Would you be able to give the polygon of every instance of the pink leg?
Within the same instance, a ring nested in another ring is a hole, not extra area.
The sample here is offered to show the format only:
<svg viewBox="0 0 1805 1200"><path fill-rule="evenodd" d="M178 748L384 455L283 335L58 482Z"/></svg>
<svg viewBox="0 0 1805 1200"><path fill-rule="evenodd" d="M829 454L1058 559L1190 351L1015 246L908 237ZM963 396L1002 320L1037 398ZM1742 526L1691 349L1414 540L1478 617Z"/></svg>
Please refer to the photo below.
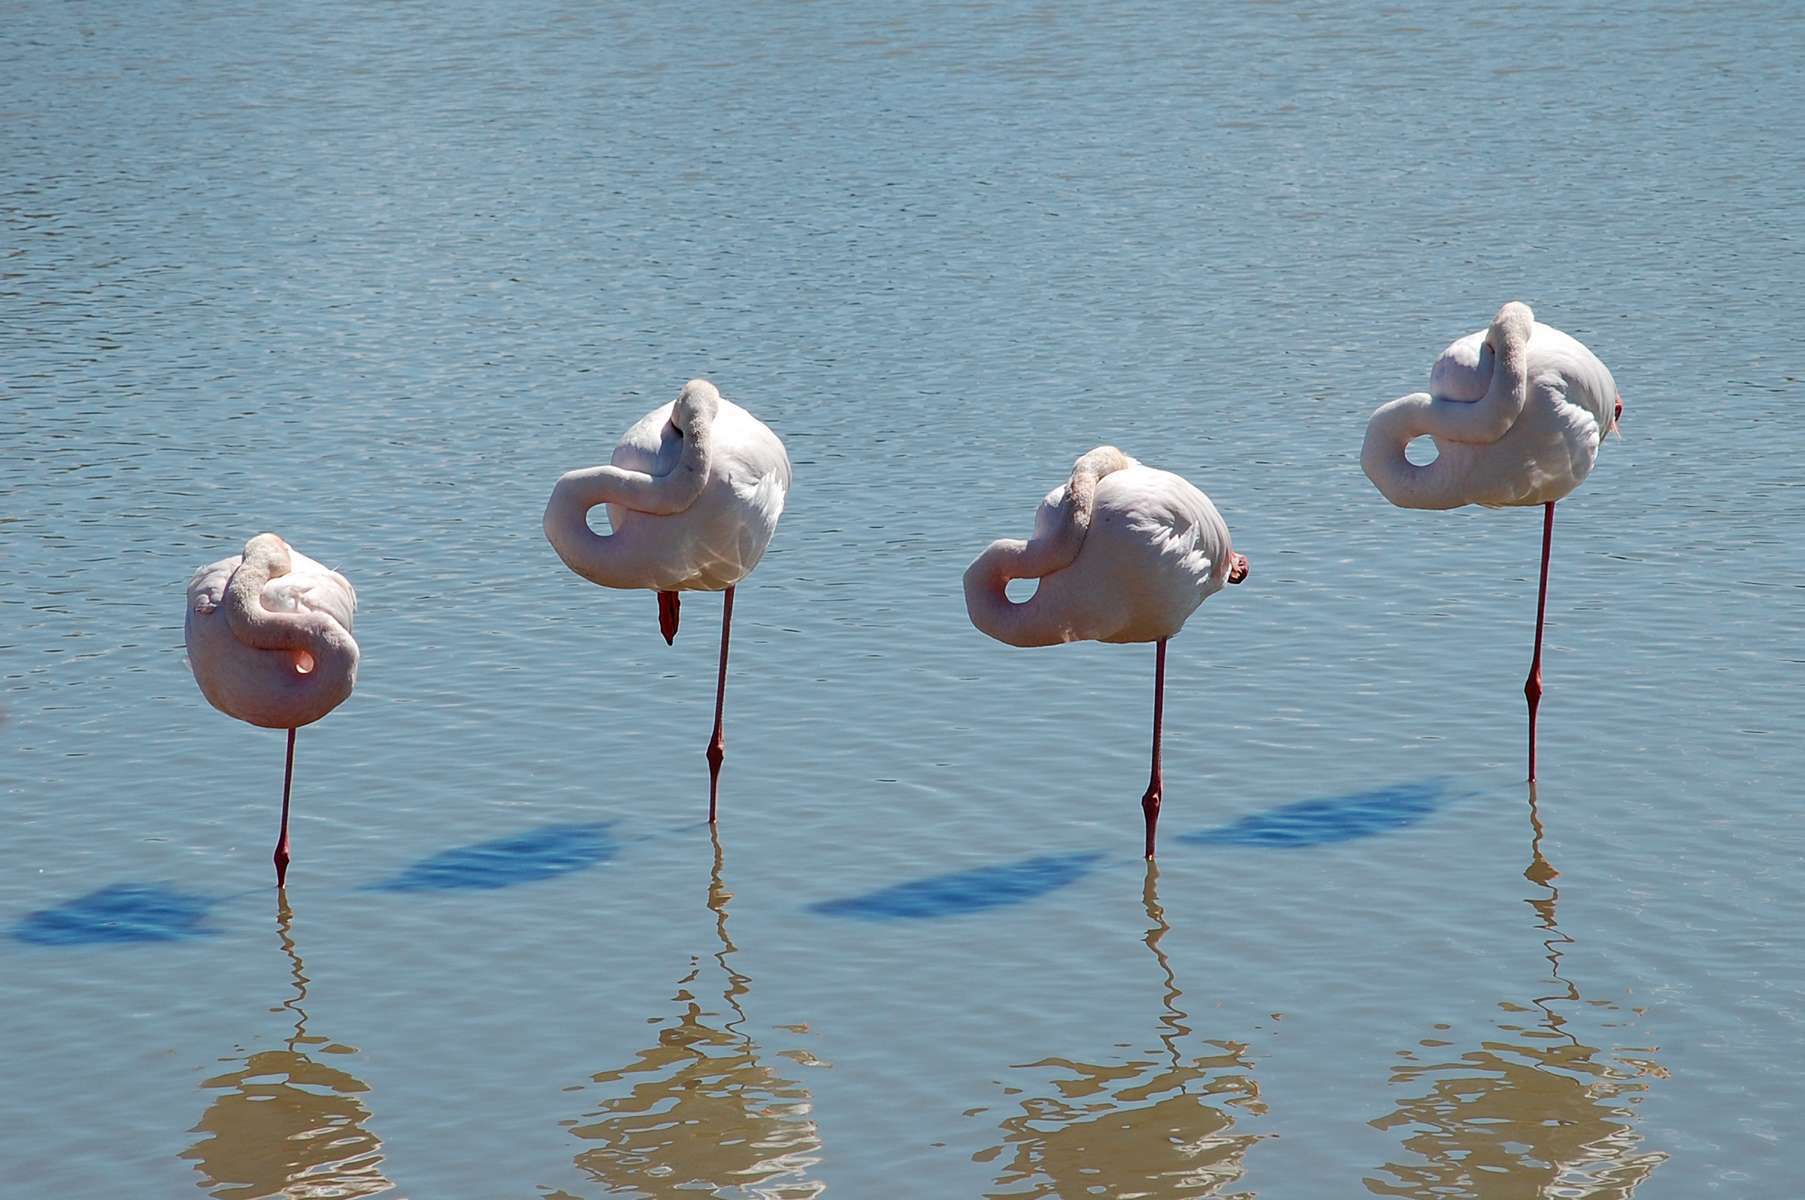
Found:
<svg viewBox="0 0 1805 1200"><path fill-rule="evenodd" d="M1160 754L1163 711L1163 695L1167 640L1163 637L1157 642L1151 776L1149 787L1142 800L1146 832L1145 853L1147 860L1153 860L1155 852L1155 836L1162 798L1162 778Z"/></svg>
<svg viewBox="0 0 1805 1200"><path fill-rule="evenodd" d="M674 638L678 632L680 600L677 591L659 591L658 595L660 631L669 645L674 643Z"/></svg>
<svg viewBox="0 0 1805 1200"><path fill-rule="evenodd" d="M719 774L724 755L723 714L732 610L735 589L729 586L724 593L722 630L714 728L706 753L710 768L709 824L715 824Z"/></svg>
<svg viewBox="0 0 1805 1200"><path fill-rule="evenodd" d="M1524 688L1527 699L1529 718L1529 781L1533 783L1536 778L1536 736L1539 701L1543 693L1541 674L1541 661L1548 571L1555 504L1547 501L1545 508L1540 579L1537 612L1537 619L1532 667Z"/></svg>
<svg viewBox="0 0 1805 1200"><path fill-rule="evenodd" d="M286 871L290 860L289 815L296 730L291 727L288 731L284 784L284 789L279 840L273 855L279 889L284 888Z"/></svg>

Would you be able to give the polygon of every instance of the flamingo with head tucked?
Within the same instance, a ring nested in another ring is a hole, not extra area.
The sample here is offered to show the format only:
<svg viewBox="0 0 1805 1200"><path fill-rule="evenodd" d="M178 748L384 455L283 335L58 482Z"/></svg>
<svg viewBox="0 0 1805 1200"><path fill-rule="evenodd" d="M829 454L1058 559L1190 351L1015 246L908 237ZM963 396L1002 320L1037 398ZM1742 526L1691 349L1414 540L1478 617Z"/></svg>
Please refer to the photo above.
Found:
<svg viewBox="0 0 1805 1200"><path fill-rule="evenodd" d="M352 694L360 652L351 632L356 603L355 591L344 577L296 551L274 533L265 533L248 540L243 553L200 568L188 583L185 634L188 661L205 698L219 710L256 726L288 730L280 836L273 856L279 888L283 886L290 857L289 816L296 729L324 717Z"/></svg>
<svg viewBox="0 0 1805 1200"><path fill-rule="evenodd" d="M791 483L791 465L781 440L765 425L702 378L688 381L675 401L651 411L628 430L612 453L611 465L570 471L557 480L542 522L546 537L571 571L603 587L652 589L658 593L660 629L669 644L678 632L680 591L724 591L723 614L714 727L706 752L710 768L709 822L715 822L719 774L724 755L723 716L729 638L735 587L757 565L776 529ZM606 503L611 534L598 535L587 523L588 510Z"/></svg>
<svg viewBox="0 0 1805 1200"><path fill-rule="evenodd" d="M1160 751L1167 644L1206 597L1248 576L1247 558L1233 551L1227 526L1207 496L1179 475L1145 466L1113 446L1102 446L1078 458L1068 481L1048 494L1037 511L1031 540L999 539L982 552L963 575L968 616L979 631L1013 646L1045 646L1080 640L1157 643L1151 775L1143 801L1146 858L1152 859L1163 790ZM1038 579L1035 594L1020 604L1009 599L1005 588L1010 579Z"/></svg>
<svg viewBox="0 0 1805 1200"><path fill-rule="evenodd" d="M1578 487L1593 468L1601 441L1618 426L1624 404L1609 370L1589 349L1565 333L1536 321L1527 304L1505 303L1489 327L1458 340L1444 350L1431 371L1430 392L1407 395L1377 408L1369 423L1362 452L1363 470L1387 499L1405 508L1446 509L1472 503L1493 507L1543 505L1544 516L1534 652L1525 688L1529 717L1528 779L1536 778L1536 721L1542 690L1541 659L1554 504ZM1414 437L1431 436L1438 456L1420 467L1408 461L1404 449Z"/></svg>

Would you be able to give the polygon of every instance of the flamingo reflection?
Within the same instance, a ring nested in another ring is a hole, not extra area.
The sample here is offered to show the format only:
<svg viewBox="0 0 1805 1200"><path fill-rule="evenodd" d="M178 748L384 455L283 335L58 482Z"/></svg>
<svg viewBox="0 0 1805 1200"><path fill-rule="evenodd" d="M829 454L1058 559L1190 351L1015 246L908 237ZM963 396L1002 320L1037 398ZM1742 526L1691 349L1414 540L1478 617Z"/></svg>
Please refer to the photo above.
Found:
<svg viewBox="0 0 1805 1200"><path fill-rule="evenodd" d="M193 1161L210 1195L233 1200L270 1196L351 1198L378 1195L395 1187L381 1172L381 1141L364 1127L371 1114L360 1098L369 1088L345 1069L356 1049L307 1031L306 999L308 980L291 934L292 910L278 891L277 928L283 952L288 957L294 995L282 1004L294 1017L294 1029L281 1049L255 1051L231 1060L236 1068L203 1081L202 1087L218 1092L192 1132L204 1135L181 1155ZM314 1054L340 1059L336 1064L315 1060Z"/></svg>
<svg viewBox="0 0 1805 1200"><path fill-rule="evenodd" d="M1528 1005L1502 1001L1494 1034L1456 1059L1403 1051L1389 1081L1395 1087L1416 1092L1373 1126L1408 1131L1402 1143L1413 1159L1388 1163L1364 1183L1373 1195L1403 1197L1473 1196L1479 1200L1522 1196L1583 1195L1592 1200L1626 1200L1667 1157L1643 1147L1633 1116L1652 1079L1667 1077L1650 1049L1589 1046L1568 1028L1571 1017L1600 1016L1600 1029L1616 1029L1619 1007L1605 1000L1584 1000L1577 986L1560 972L1563 948L1574 943L1557 925L1558 873L1541 852L1542 832L1533 782L1528 789L1533 859L1523 875L1541 891L1525 900L1535 912L1554 986L1549 994L1531 997ZM1421 1044L1434 1050L1450 1043L1432 1037Z"/></svg>
<svg viewBox="0 0 1805 1200"><path fill-rule="evenodd" d="M1158 1036L1164 1056L1098 1065L1053 1057L1016 1068L1050 1073L1048 1092L1021 1100L1021 1111L1002 1120L1003 1143L974 1154L974 1162L1001 1164L991 1197L1156 1196L1186 1199L1217 1195L1243 1177L1247 1151L1264 1135L1236 1130L1237 1120L1265 1113L1245 1042L1207 1041L1212 1051L1187 1057L1180 1043L1192 1033L1170 962L1160 943L1170 929L1157 896L1158 867L1149 860L1142 894L1150 926L1143 937L1164 978Z"/></svg>
<svg viewBox="0 0 1805 1200"><path fill-rule="evenodd" d="M711 828L715 851L708 898L720 947L712 956L726 982L721 995L726 1008L707 1009L691 990L705 971L698 956L678 986L676 1021L661 1028L657 1044L638 1053L631 1065L593 1075L608 1097L580 1120L567 1123L574 1136L597 1144L576 1155L576 1165L613 1194L684 1198L700 1194L754 1195L764 1200L808 1200L821 1194L826 1185L810 1177L822 1149L808 1089L763 1062L764 1051L744 1028L747 1017L741 1002L750 989L750 979L729 961L738 952L728 933L728 903L733 895L723 884L723 856L718 834ZM824 1065L803 1051L779 1052L805 1066Z"/></svg>

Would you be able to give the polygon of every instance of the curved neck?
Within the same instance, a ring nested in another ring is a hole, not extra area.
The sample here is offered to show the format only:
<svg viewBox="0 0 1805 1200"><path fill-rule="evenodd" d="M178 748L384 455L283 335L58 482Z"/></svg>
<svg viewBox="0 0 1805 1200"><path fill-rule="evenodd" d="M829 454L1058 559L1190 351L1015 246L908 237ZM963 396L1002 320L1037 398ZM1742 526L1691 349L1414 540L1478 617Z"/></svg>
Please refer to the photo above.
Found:
<svg viewBox="0 0 1805 1200"><path fill-rule="evenodd" d="M612 504L643 513L664 514L684 511L694 496L679 504L659 503L678 498L659 486L671 476L655 477L610 466L568 472L559 479L548 502L542 524L545 535L562 560L573 572L602 586L625 588L644 587L647 565L641 538L620 530L608 535L597 534L588 524L587 513L597 505Z"/></svg>
<svg viewBox="0 0 1805 1200"><path fill-rule="evenodd" d="M700 497L708 482L713 460L713 426L721 404L718 392L707 381L691 380L673 404L670 421L682 443L677 462L661 476L609 465L572 471L560 477L547 504L542 523L545 536L571 571L602 586L629 588L646 586L645 549L636 538L618 531L609 535L598 534L588 525L587 514L592 508L605 503L648 515L674 515L688 510Z"/></svg>
<svg viewBox="0 0 1805 1200"><path fill-rule="evenodd" d="M1369 479L1392 504L1405 508L1446 509L1467 504L1470 484L1454 466L1454 447L1440 442L1435 405L1446 403L1434 400L1426 393L1415 393L1379 407L1368 424L1360 462ZM1425 435L1437 436L1437 459L1425 465L1412 464L1407 458L1405 448L1412 439Z"/></svg>
<svg viewBox="0 0 1805 1200"><path fill-rule="evenodd" d="M305 651L314 658L309 683L335 685L355 669L358 651L349 633L330 615L320 612L280 612L267 609L262 602L263 589L272 580L289 574L293 563L287 545L274 535L262 534L246 544L244 557L228 583L222 605L228 627L239 642L256 649L276 651Z"/></svg>
<svg viewBox="0 0 1805 1200"><path fill-rule="evenodd" d="M1100 446L1080 457L1074 465L1062 502L1063 516L1057 527L1027 543L1014 566L1018 569L1014 578L1038 578L1069 566L1077 557L1087 536L1093 518L1097 486L1105 476L1134 465L1134 461L1113 446Z"/></svg>
<svg viewBox="0 0 1805 1200"><path fill-rule="evenodd" d="M964 587L969 618L981 632L1013 646L1055 645L1072 640L1067 623L1042 603L1041 588L1024 603L1010 601L1005 588L1011 579L1040 579L1070 566L1079 555L1093 520L1097 487L1104 476L1136 465L1135 461L1113 446L1100 446L1077 459L1060 505L1061 515L1056 525L1028 542L1008 538L993 543L966 569Z"/></svg>
<svg viewBox="0 0 1805 1200"><path fill-rule="evenodd" d="M1494 364L1486 393L1480 400L1469 402L1435 400L1428 415L1428 426L1420 431L1445 440L1489 445L1501 438L1515 425L1526 403L1528 384L1528 345L1533 328L1533 317L1528 306L1513 301L1502 308L1486 332L1484 344L1494 351Z"/></svg>
<svg viewBox="0 0 1805 1200"><path fill-rule="evenodd" d="M1069 640L1063 625L1041 603L1040 593L1019 604L1009 599L1005 587L1011 579L1040 577L1039 558L1031 544L1017 539L1003 539L992 544L967 568L963 581L968 616L978 631L1007 644L1026 647L1059 644Z"/></svg>
<svg viewBox="0 0 1805 1200"><path fill-rule="evenodd" d="M1445 509L1469 503L1474 481L1462 469L1468 459L1461 447L1494 444L1514 427L1526 404L1528 385L1528 344L1533 331L1533 314L1527 305L1512 301L1502 307L1485 334L1485 344L1494 351L1493 371L1484 397L1472 402L1440 399L1418 392L1382 405L1369 421L1362 453L1362 466L1369 478L1392 503L1406 508ZM1420 466L1410 463L1404 449L1412 439L1425 434L1436 440L1438 455L1433 462Z"/></svg>

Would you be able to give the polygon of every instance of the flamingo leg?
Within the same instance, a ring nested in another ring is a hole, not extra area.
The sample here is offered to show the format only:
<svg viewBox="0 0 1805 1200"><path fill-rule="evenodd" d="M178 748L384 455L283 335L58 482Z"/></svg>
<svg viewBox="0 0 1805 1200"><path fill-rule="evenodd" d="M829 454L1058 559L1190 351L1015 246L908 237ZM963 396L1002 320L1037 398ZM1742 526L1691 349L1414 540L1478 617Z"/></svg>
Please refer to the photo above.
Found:
<svg viewBox="0 0 1805 1200"><path fill-rule="evenodd" d="M1146 831L1145 854L1148 861L1154 858L1156 828L1161 806L1163 786L1160 754L1163 711L1163 696L1167 643L1166 637L1157 642L1151 773L1149 787L1142 800Z"/></svg>
<svg viewBox="0 0 1805 1200"><path fill-rule="evenodd" d="M288 731L284 783L284 788L279 838L273 856L279 890L284 887L286 871L290 861L289 817L296 730L291 727Z"/></svg>
<svg viewBox="0 0 1805 1200"><path fill-rule="evenodd" d="M730 586L724 592L722 628L714 728L706 753L710 768L709 824L714 825L716 814L719 774L724 755L723 716L732 610L735 588Z"/></svg>
<svg viewBox="0 0 1805 1200"><path fill-rule="evenodd" d="M1525 684L1525 692L1528 705L1529 762L1528 777L1532 784L1536 778L1536 736L1538 706L1543 693L1541 667L1548 572L1555 505L1551 500L1545 504L1540 577L1534 650L1531 669Z"/></svg>
<svg viewBox="0 0 1805 1200"><path fill-rule="evenodd" d="M657 593L659 609L659 624L660 630L668 645L672 644L678 631L680 602L679 595L676 591L661 591Z"/></svg>

